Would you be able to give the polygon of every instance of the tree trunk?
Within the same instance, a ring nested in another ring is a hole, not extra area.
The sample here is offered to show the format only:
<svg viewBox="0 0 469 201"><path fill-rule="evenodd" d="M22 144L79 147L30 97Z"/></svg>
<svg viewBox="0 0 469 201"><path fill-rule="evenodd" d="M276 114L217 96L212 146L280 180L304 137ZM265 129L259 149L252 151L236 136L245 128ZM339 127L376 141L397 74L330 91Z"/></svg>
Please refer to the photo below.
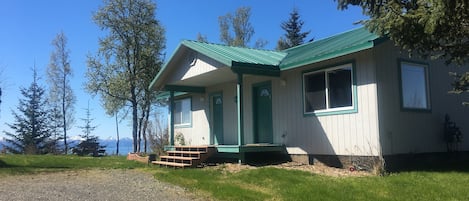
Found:
<svg viewBox="0 0 469 201"><path fill-rule="evenodd" d="M146 114L143 127L143 131L144 145L144 151L146 154L147 150L147 133L146 133L148 125L149 118L150 114L151 105L149 102L146 106L146 112L145 112Z"/></svg>
<svg viewBox="0 0 469 201"><path fill-rule="evenodd" d="M119 134L118 119L117 112L115 113L116 123L116 131L117 135L116 138L117 136L116 143L116 155L119 155L119 145L120 139Z"/></svg>
<svg viewBox="0 0 469 201"><path fill-rule="evenodd" d="M137 139L138 121L138 107L135 95L135 93L132 93L132 98L133 96L132 103L132 128L133 146L133 152L136 153L137 151L137 147L138 143Z"/></svg>
<svg viewBox="0 0 469 201"><path fill-rule="evenodd" d="M142 114L142 116L139 118L138 123L138 145L137 152L141 152L141 146L142 130L142 126L143 116L145 114Z"/></svg>
<svg viewBox="0 0 469 201"><path fill-rule="evenodd" d="M69 154L68 153L67 135L67 129L66 112L66 75L64 75L63 82L62 100L62 107L63 123L64 141L65 155Z"/></svg>

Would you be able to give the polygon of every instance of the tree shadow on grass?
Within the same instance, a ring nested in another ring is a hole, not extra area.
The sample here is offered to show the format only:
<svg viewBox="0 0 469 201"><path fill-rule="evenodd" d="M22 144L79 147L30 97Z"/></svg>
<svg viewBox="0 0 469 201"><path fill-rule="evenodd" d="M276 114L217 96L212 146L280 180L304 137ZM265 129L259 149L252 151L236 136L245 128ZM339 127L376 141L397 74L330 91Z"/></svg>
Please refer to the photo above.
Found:
<svg viewBox="0 0 469 201"><path fill-rule="evenodd" d="M389 166L388 165L386 169L390 172L404 172L415 171L438 172L460 172L469 173L469 153L461 152L455 152L453 153L441 153L425 154L409 155L402 159L392 161L395 165Z"/></svg>
<svg viewBox="0 0 469 201"><path fill-rule="evenodd" d="M9 165L0 159L0 168L2 168L11 167Z"/></svg>

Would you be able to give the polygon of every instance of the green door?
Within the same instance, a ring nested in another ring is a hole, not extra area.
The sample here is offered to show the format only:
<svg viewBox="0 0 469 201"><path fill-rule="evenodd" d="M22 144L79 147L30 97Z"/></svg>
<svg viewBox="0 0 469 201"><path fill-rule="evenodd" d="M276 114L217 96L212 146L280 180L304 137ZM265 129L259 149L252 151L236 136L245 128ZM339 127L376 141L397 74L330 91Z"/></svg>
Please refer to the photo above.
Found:
<svg viewBox="0 0 469 201"><path fill-rule="evenodd" d="M264 83L253 86L253 119L254 135L254 139L255 143L273 143L273 137L272 114L272 101L271 86L270 82L268 83Z"/></svg>
<svg viewBox="0 0 469 201"><path fill-rule="evenodd" d="M213 95L211 99L212 105L212 122L213 128L212 126L213 142L215 144L223 144L223 99L221 94L216 94L218 95Z"/></svg>

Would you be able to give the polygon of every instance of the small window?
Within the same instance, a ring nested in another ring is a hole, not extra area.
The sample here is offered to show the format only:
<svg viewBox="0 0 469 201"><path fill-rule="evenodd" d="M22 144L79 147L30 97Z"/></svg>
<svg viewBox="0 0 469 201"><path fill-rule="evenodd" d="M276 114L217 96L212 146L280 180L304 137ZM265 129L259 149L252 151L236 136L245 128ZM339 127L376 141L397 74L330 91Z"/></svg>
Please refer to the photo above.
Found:
<svg viewBox="0 0 469 201"><path fill-rule="evenodd" d="M322 71L310 72L303 74L304 94L304 113L306 114L322 112L327 112L353 109L353 81L352 64L348 64L337 67L328 69Z"/></svg>
<svg viewBox="0 0 469 201"><path fill-rule="evenodd" d="M401 62L400 68L401 82L401 98L402 108L406 109L429 110L430 108L429 96L428 77L427 66L422 64L418 64L406 62Z"/></svg>
<svg viewBox="0 0 469 201"><path fill-rule="evenodd" d="M186 98L184 99L175 100L174 103L174 122L175 126L190 126L191 124L191 99L189 98Z"/></svg>

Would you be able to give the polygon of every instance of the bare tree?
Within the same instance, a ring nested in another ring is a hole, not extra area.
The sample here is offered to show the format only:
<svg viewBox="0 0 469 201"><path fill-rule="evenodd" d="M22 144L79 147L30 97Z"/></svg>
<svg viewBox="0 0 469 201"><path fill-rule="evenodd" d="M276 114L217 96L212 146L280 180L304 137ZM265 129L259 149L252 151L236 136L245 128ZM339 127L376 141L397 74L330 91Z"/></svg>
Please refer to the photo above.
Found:
<svg viewBox="0 0 469 201"><path fill-rule="evenodd" d="M152 1L148 0L104 0L104 6L97 12L93 16L95 22L100 28L109 32L107 36L100 39L100 48L97 55L88 57L87 86L87 90L91 93L100 95L106 110L109 115L113 115L115 111L127 108L131 108L133 147L135 153L140 151L140 140L145 131L143 123L146 118L148 107L157 93L148 89L149 84L161 67L162 63L162 56L161 52L165 46L164 30L159 21L155 17L156 4Z"/></svg>
<svg viewBox="0 0 469 201"><path fill-rule="evenodd" d="M49 65L47 69L47 81L49 85L49 101L53 107L58 107L53 109L60 112L53 116L53 121L56 122L55 125L61 126L63 130L64 147L65 154L68 154L67 132L71 127L74 122L74 105L76 101L76 98L70 85L70 81L72 77L72 69L70 65L70 52L67 48L67 39L64 33L60 32L52 42L54 49L55 50L51 53Z"/></svg>

